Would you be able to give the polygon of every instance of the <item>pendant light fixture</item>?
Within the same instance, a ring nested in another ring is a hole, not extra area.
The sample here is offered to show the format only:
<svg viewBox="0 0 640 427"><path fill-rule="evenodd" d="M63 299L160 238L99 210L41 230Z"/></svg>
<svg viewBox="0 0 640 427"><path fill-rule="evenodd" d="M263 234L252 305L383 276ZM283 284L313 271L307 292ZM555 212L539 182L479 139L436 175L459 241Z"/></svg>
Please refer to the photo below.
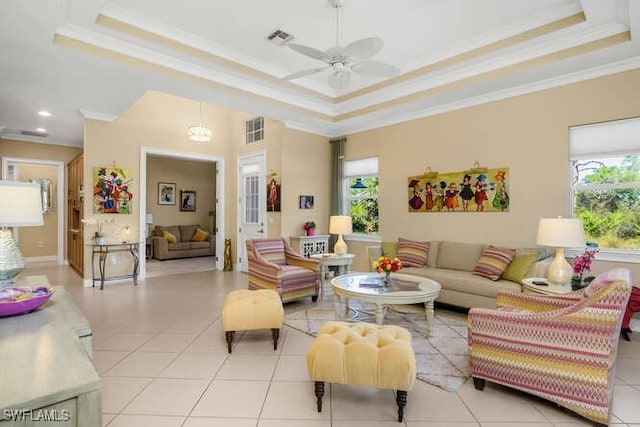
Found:
<svg viewBox="0 0 640 427"><path fill-rule="evenodd" d="M187 133L190 140L197 142L211 142L212 130L206 127L202 123L202 103L200 103L200 120L198 125L193 125L188 127L188 131Z"/></svg>

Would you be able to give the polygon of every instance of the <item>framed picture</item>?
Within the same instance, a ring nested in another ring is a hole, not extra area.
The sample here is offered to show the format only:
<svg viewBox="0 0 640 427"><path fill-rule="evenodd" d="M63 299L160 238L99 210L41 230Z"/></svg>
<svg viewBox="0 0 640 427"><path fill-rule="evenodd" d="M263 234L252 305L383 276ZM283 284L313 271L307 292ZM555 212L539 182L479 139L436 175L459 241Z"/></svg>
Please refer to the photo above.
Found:
<svg viewBox="0 0 640 427"><path fill-rule="evenodd" d="M278 177L276 173L272 173L268 175L267 196L267 211L276 212L281 212L281 184Z"/></svg>
<svg viewBox="0 0 640 427"><path fill-rule="evenodd" d="M196 211L196 191L181 190L180 199L180 211Z"/></svg>
<svg viewBox="0 0 640 427"><path fill-rule="evenodd" d="M158 182L158 205L175 205L176 201L176 183L168 183Z"/></svg>
<svg viewBox="0 0 640 427"><path fill-rule="evenodd" d="M310 195L303 195L299 196L299 205L300 209L313 209L314 207L314 196Z"/></svg>

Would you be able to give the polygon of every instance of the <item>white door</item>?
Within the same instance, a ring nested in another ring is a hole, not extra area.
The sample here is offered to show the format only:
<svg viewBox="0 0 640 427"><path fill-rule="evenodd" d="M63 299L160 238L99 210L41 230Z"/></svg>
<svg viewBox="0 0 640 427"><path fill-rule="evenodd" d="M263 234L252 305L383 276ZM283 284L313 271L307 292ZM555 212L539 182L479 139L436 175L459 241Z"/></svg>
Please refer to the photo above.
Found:
<svg viewBox="0 0 640 427"><path fill-rule="evenodd" d="M246 252L246 240L250 240L256 238L265 238L267 234L265 219L266 205L265 154L261 154L242 157L239 160L238 179L239 208L238 209L238 242L237 249L239 256L239 269L244 272L248 272L248 266Z"/></svg>

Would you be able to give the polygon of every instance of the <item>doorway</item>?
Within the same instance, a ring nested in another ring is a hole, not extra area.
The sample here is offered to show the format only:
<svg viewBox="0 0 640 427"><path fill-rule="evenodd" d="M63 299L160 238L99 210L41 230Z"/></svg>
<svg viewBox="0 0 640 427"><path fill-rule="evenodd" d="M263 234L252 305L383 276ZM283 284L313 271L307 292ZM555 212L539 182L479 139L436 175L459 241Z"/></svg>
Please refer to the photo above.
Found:
<svg viewBox="0 0 640 427"><path fill-rule="evenodd" d="M149 156L180 160L215 163L215 174L212 178L215 182L215 205L211 223L202 224L212 228L211 232L215 232L215 242L216 248L215 269L222 269L222 260L221 254L225 237L224 214L224 157L208 156L202 154L142 146L141 150L140 163L140 189L146 189L145 193L149 191L153 194L158 182L148 182L148 172L147 167L149 160ZM146 197L141 197L139 217L140 241L145 242L147 235L147 215L149 211ZM146 257L140 256L140 280L146 276ZM180 182L176 182L176 190L179 196L181 187ZM154 218L153 222L159 225L174 225L172 224L161 224ZM196 212L201 205L196 202L195 208ZM177 204L174 209L179 209Z"/></svg>
<svg viewBox="0 0 640 427"><path fill-rule="evenodd" d="M239 271L248 272L248 266L246 250L246 241L252 239L263 238L267 236L267 225L265 221L266 201L266 178L265 174L266 162L266 155L263 151L256 154L240 157L238 163L238 187L239 203L237 223L238 223L238 242L237 249L239 256Z"/></svg>
<svg viewBox="0 0 640 427"><path fill-rule="evenodd" d="M54 259L58 265L64 265L64 232L65 204L64 200L65 190L65 163L61 161L24 158L2 157L2 179L23 181L33 178L43 178L42 173L50 174L50 178L53 183L53 198L55 202L52 209L43 215L45 224L37 229L24 228L22 232L24 240L29 240L33 245L33 255L29 255L29 247L22 245L25 261L49 261ZM14 227L14 237L17 243L20 237L18 229ZM47 247L55 247L55 253L46 251ZM37 255L44 251L49 255ZM45 233L44 229L50 229L50 232Z"/></svg>

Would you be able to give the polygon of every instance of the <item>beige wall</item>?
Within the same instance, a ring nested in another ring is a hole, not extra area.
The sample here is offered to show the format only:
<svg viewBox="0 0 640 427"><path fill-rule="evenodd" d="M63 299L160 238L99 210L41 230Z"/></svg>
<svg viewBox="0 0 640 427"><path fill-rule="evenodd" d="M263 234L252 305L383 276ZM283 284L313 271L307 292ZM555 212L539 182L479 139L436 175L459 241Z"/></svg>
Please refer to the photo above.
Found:
<svg viewBox="0 0 640 427"><path fill-rule="evenodd" d="M147 156L146 208L146 213L153 214L154 225L182 225L198 224L204 229L211 232L210 219L210 213L215 213L216 183L216 164L211 162L202 162L151 156ZM159 182L176 184L176 205L158 205L158 186ZM182 189L196 192L196 212L186 212L180 211L180 193Z"/></svg>
<svg viewBox="0 0 640 427"><path fill-rule="evenodd" d="M64 258L66 258L66 236L57 236L57 225L58 215L66 216L65 206L57 206L57 199L54 199L55 207L54 212L44 214L44 227L27 227L21 228L19 233L20 247L24 257L48 257L56 255L58 238L62 238L64 242ZM52 161L60 161L67 163L82 152L82 148L46 144L42 144L11 140L0 139L0 156L24 159L32 159ZM54 182L56 195L60 191L66 194L66 182L61 183L57 182L57 168L53 166L40 165L21 163L19 168L20 172L19 179L23 181L33 178L49 178ZM38 241L42 241L43 246L38 248Z"/></svg>
<svg viewBox="0 0 640 427"><path fill-rule="evenodd" d="M285 167L282 174L283 186L282 206L283 214L281 235L285 237L304 234L303 224L307 221L314 221L317 227L316 234L327 234L330 208L330 146L327 138L285 128L283 138L282 163ZM314 195L314 209L299 209L299 195Z"/></svg>
<svg viewBox="0 0 640 427"><path fill-rule="evenodd" d="M381 236L386 240L394 240L401 236L430 240L442 239L516 246L534 246L538 218L568 214L568 127L575 125L640 116L640 70L620 74L474 107L348 136L346 159L354 159L377 155L380 159L380 192ZM113 124L87 120L85 168L117 162L118 166L131 168L136 179L134 189L139 195L139 146L147 146L223 157L225 162L225 235L232 239L234 258L237 253L235 243L237 194L236 175L238 157L261 150L267 153L267 173L277 172L282 180L282 213L268 213L269 237L302 234L302 224L308 220L316 221L320 233L326 232L329 212L329 145L326 138L287 129L281 122L265 119L266 140L248 145L244 144L244 122L254 115L226 110L220 107L203 104L203 113L214 132L214 142L210 144L190 144L183 132L198 114L198 102L150 91ZM469 213L439 214L409 213L407 209L407 176L423 173L427 166L437 171L448 172L468 169L476 160L489 167L509 167L508 181L511 194L510 212L504 213ZM298 209L298 196L304 194L315 195L315 209L307 211ZM349 247L358 255L357 268L369 269L364 260L364 248L369 244L359 243ZM640 273L639 264L618 264L595 262L595 271L621 265L631 267L637 277ZM134 216L138 213L134 199ZM92 216L88 206L85 215Z"/></svg>
<svg viewBox="0 0 640 427"><path fill-rule="evenodd" d="M11 140L0 139L0 156L5 157L15 157L33 159L48 160L63 161L66 163L82 152L82 148L62 146L58 145L42 144Z"/></svg>
<svg viewBox="0 0 640 427"><path fill-rule="evenodd" d="M490 243L514 246L535 246L538 218L569 215L568 127L576 125L640 116L640 70L638 70L495 102L349 136L345 152L347 160L377 155L380 159L380 233L384 240L394 240L401 236L426 240L447 240ZM454 172L470 168L475 160L489 168L508 167L510 171L508 181L511 196L510 211L506 213L409 213L407 207L407 177L421 174L428 165L435 171ZM633 269L635 277L640 277L640 264L622 264ZM598 262L596 268L605 269L614 264Z"/></svg>
<svg viewBox="0 0 640 427"><path fill-rule="evenodd" d="M22 254L24 258L35 257L55 257L57 253L57 244L58 238L57 227L58 215L64 215L64 210L57 206L56 192L54 195L54 210L43 214L43 225L38 227L23 227L19 229L19 243ZM52 165L48 165L21 163L19 167L18 181L28 181L31 179L49 179L54 183L55 191L60 191L57 179L58 168Z"/></svg>
<svg viewBox="0 0 640 427"><path fill-rule="evenodd" d="M85 127L85 188L92 188L91 175L92 167L110 165L131 169L134 179L131 188L134 194L131 215L110 215L117 223L109 227L115 234L124 223L135 224L133 232L137 235L140 204L140 147L150 147L195 155L215 156L224 159L224 177L217 177L224 180L225 214L225 228L222 232L227 237L232 239L232 252L235 264L238 254L236 245L237 233L237 189L236 176L239 157L261 151L267 154L267 173L275 172L281 177L283 186L282 212L268 213L268 236L273 237L283 235L300 234L302 223L307 220L307 215L300 215L297 202L299 194L313 194L316 198L316 208L311 211L315 220L326 228L328 213L328 166L329 146L326 138L287 129L282 122L265 118L265 140L245 145L245 121L256 116L248 113L237 112L206 104L202 105L202 122L213 129L213 142L205 144L189 142L186 136L186 127L199 119L199 102L153 91L149 91L118 119L110 123L87 119ZM147 182L146 195L147 210L163 208L154 205L157 195L157 182ZM85 203L85 217L94 217L91 203ZM85 278L91 278L91 263L85 263ZM130 268L124 258L121 268ZM154 213L154 223L161 223ZM85 255L89 260L90 256L87 248ZM174 221L182 222L180 216ZM182 185L176 181L179 189Z"/></svg>

